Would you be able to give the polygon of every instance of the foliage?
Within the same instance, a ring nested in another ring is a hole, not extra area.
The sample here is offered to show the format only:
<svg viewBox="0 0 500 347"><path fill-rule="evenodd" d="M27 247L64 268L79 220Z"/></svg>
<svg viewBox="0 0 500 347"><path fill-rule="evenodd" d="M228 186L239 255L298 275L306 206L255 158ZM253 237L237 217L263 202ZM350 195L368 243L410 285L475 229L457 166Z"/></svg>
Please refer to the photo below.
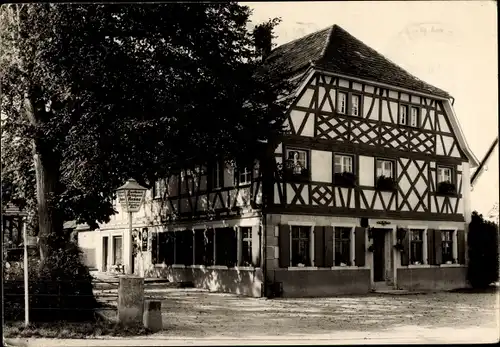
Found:
<svg viewBox="0 0 500 347"><path fill-rule="evenodd" d="M499 281L499 244L498 225L492 222L485 220L482 215L474 211L469 225L468 238L467 237L469 258L468 271L468 279L471 285L475 288L482 288L487 287L493 282Z"/></svg>
<svg viewBox="0 0 500 347"><path fill-rule="evenodd" d="M93 295L92 286L92 279L88 269L82 262L82 255L77 246L71 243L67 248L51 252L44 262L40 262L39 257L30 257L28 266L29 272L29 292L32 296L30 298L30 320L34 321L55 320L92 320L94 315L93 309L97 307L97 303ZM8 265L5 261L3 265L4 277L4 293L8 295L9 299L4 301L4 308L5 318L14 320L22 318L24 314L24 280L23 260Z"/></svg>
<svg viewBox="0 0 500 347"><path fill-rule="evenodd" d="M277 96L286 94L287 82L275 75L266 73L258 66L260 50L254 47L254 36L247 28L251 12L248 7L230 3L82 4L45 3L4 5L0 10L2 48L0 58L2 94L1 106L2 122L2 166L2 187L7 193L1 197L11 202L19 200L35 209L35 178L38 185L37 200L41 234L49 234L48 228L60 233L63 220L75 220L94 228L114 213L112 202L115 189L131 176L149 188L155 179L165 177L174 170L217 158L229 161L261 152L263 142L281 134L285 104L278 101ZM262 27L271 30L279 21L271 20Z"/></svg>

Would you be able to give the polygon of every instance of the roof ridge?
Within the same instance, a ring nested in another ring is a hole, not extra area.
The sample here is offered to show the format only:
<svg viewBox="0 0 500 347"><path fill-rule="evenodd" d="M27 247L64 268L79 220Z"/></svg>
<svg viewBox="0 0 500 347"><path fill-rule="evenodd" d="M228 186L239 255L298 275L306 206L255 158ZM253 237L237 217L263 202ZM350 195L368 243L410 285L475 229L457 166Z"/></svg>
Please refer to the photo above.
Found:
<svg viewBox="0 0 500 347"><path fill-rule="evenodd" d="M288 42L282 44L276 47L275 48L275 49L286 46L295 42L301 40L308 38L310 36L314 35L332 28L335 25L331 25L329 26L322 28L324 29L317 30L305 35L292 40Z"/></svg>
<svg viewBox="0 0 500 347"><path fill-rule="evenodd" d="M334 24L329 27L330 32L329 33L327 36L325 44L322 49L320 56L317 60L319 60L323 58L325 54L327 47L329 47L331 39L332 36L336 26L338 25Z"/></svg>

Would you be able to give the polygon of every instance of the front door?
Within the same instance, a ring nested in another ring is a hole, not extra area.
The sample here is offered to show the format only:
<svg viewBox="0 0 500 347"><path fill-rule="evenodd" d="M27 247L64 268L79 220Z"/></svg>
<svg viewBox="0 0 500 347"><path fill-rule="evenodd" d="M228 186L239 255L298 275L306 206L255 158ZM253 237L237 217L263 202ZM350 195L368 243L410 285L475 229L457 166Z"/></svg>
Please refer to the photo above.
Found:
<svg viewBox="0 0 500 347"><path fill-rule="evenodd" d="M376 282L385 281L385 230L375 229L377 230L373 230L373 246L374 250L373 252L374 274L374 281Z"/></svg>

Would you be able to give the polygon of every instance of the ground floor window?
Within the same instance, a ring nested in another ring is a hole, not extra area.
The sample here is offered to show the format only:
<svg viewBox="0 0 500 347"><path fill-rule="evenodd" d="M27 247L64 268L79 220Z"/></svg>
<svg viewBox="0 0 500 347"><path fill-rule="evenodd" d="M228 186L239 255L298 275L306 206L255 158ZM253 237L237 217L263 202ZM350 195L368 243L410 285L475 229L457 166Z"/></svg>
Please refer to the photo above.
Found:
<svg viewBox="0 0 500 347"><path fill-rule="evenodd" d="M311 226L292 226L291 229L291 267L304 266L311 266L310 242Z"/></svg>
<svg viewBox="0 0 500 347"><path fill-rule="evenodd" d="M122 236L114 236L113 239L113 265L123 265L123 251Z"/></svg>
<svg viewBox="0 0 500 347"><path fill-rule="evenodd" d="M202 230L204 229L195 230L195 265L202 265L209 266L214 265L214 230L210 229Z"/></svg>
<svg viewBox="0 0 500 347"><path fill-rule="evenodd" d="M334 242L334 247L335 251L334 254L334 262L335 266L348 266L352 265L351 262L351 233L352 227L335 227Z"/></svg>
<svg viewBox="0 0 500 347"><path fill-rule="evenodd" d="M424 231L423 230L419 230L411 229L410 232L410 264L423 264L423 235Z"/></svg>
<svg viewBox="0 0 500 347"><path fill-rule="evenodd" d="M241 238L241 265L244 266L252 266L252 227L242 227L240 228Z"/></svg>
<svg viewBox="0 0 500 347"><path fill-rule="evenodd" d="M215 243L216 255L215 264L218 265L230 267L233 267L237 265L237 251L238 245L237 232L234 228L231 227L227 228L221 228L215 229Z"/></svg>
<svg viewBox="0 0 500 347"><path fill-rule="evenodd" d="M175 238L173 232L164 231L158 234L158 246L157 253L158 251L157 260L159 264L173 265L175 260Z"/></svg>

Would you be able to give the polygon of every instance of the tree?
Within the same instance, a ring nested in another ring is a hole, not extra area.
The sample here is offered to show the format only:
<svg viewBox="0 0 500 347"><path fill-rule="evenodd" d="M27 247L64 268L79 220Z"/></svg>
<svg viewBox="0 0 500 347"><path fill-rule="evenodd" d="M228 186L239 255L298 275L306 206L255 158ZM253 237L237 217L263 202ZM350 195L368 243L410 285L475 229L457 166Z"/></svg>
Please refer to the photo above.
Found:
<svg viewBox="0 0 500 347"><path fill-rule="evenodd" d="M482 215L474 211L472 214L471 222L469 223L468 242L469 265L468 268L468 278L471 285L476 288L483 288L487 287L493 282L499 281L499 244L498 225L490 221L485 220Z"/></svg>
<svg viewBox="0 0 500 347"><path fill-rule="evenodd" d="M107 222L113 213L112 201L115 189L131 176L148 187L156 178L165 177L173 170L217 158L229 161L244 158L263 150L262 143L281 134L286 105L276 97L290 90L286 80L262 70L259 61L260 50L255 47L253 33L248 30L250 11L248 7L232 2L208 4L175 3L163 4L27 4L5 5L0 9L2 50L0 56L1 78L2 149L6 149L7 156L2 155L2 174L6 172L6 184L2 179L3 200L36 202L42 258L55 249L64 247L68 237L62 233L64 220L75 220L95 228L100 223ZM271 20L265 26L270 32L279 21Z"/></svg>

